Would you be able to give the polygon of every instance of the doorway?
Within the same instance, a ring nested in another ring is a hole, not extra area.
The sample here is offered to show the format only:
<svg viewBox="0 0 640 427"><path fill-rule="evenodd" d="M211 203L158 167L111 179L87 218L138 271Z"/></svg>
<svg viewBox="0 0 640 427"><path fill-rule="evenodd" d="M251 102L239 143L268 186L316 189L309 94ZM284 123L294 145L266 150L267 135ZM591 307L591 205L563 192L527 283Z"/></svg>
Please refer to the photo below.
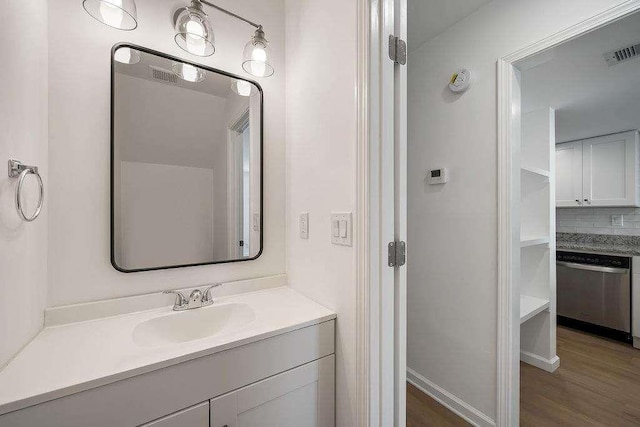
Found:
<svg viewBox="0 0 640 427"><path fill-rule="evenodd" d="M622 395L603 392L609 387L631 391L637 382L620 373L630 369L619 356L632 353L632 259L637 242L624 249L622 242L632 241L636 224L623 225L625 216L631 221L638 206L638 129L640 125L640 93L633 82L638 75L633 46L640 42L638 5L631 9L617 8L499 61L499 104L500 192L503 196L500 208L500 248L501 254L499 387L505 394L499 405L499 417L509 425L566 425L580 422L619 425L637 422L634 413L640 410Z"/></svg>

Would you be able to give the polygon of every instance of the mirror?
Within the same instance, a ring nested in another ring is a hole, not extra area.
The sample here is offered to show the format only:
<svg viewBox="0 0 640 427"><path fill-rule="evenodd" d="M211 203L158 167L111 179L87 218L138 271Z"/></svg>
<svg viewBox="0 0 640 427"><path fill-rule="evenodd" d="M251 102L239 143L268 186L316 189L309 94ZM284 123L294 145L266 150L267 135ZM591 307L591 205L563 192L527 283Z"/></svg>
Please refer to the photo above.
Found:
<svg viewBox="0 0 640 427"><path fill-rule="evenodd" d="M256 83L216 70L183 62L178 59L132 45L116 45L112 51L111 160L111 256L113 266L120 271L130 272L257 259L262 249L262 90Z"/></svg>

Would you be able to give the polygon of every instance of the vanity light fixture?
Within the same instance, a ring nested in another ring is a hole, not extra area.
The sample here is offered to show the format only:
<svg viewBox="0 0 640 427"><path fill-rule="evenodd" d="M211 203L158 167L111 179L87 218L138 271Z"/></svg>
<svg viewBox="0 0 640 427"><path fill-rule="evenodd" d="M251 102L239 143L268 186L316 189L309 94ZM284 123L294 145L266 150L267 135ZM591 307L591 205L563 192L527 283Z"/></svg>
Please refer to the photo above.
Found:
<svg viewBox="0 0 640 427"><path fill-rule="evenodd" d="M215 51L215 39L212 27L209 21L208 15L204 12L202 4L199 0L192 0L189 6L178 9L174 15L175 40L177 45L184 50L195 55L204 57L213 55Z"/></svg>
<svg viewBox="0 0 640 427"><path fill-rule="evenodd" d="M270 61L271 55L269 46L263 30L259 25L251 39L244 48L242 67L248 73L256 77L268 77L274 74L274 69Z"/></svg>
<svg viewBox="0 0 640 427"><path fill-rule="evenodd" d="M173 62L172 69L173 73L182 79L186 81L195 83L204 81L206 76L203 70L192 65L178 62Z"/></svg>
<svg viewBox="0 0 640 427"><path fill-rule="evenodd" d="M133 65L139 63L141 58L140 54L137 50L126 47L121 47L116 50L114 55L114 59L119 62L125 64Z"/></svg>
<svg viewBox="0 0 640 427"><path fill-rule="evenodd" d="M128 31L133 30L137 27L137 14L135 0L83 0L83 6L87 13L97 20L105 24L114 28Z"/></svg>
<svg viewBox="0 0 640 427"><path fill-rule="evenodd" d="M271 52L262 25L256 23L205 0L191 0L188 6L179 8L173 15L173 24L175 32L174 40L179 47L187 52L198 56L205 57L213 55L216 49L214 32L208 17L204 10L203 5L211 7L227 15L242 21L256 28L254 34L244 48L242 60L242 67L245 72L256 77L268 77L274 74L274 69L271 59ZM137 26L137 20L135 0L83 0L83 7L94 18L112 27L124 30L134 30Z"/></svg>
<svg viewBox="0 0 640 427"><path fill-rule="evenodd" d="M254 85L247 81L241 80L233 80L231 83L231 88L233 92L241 96L246 97L252 96L255 92Z"/></svg>

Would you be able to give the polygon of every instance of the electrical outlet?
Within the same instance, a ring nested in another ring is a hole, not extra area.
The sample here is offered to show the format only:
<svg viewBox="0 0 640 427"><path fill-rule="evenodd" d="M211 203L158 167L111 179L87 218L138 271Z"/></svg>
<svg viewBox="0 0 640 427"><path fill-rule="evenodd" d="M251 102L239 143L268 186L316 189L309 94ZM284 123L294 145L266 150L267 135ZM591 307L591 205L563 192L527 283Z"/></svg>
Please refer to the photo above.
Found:
<svg viewBox="0 0 640 427"><path fill-rule="evenodd" d="M309 216L308 212L304 212L299 215L299 234L300 238L304 239L308 239L309 237Z"/></svg>
<svg viewBox="0 0 640 427"><path fill-rule="evenodd" d="M623 216L621 215L611 215L611 220L612 226L622 227L623 225Z"/></svg>

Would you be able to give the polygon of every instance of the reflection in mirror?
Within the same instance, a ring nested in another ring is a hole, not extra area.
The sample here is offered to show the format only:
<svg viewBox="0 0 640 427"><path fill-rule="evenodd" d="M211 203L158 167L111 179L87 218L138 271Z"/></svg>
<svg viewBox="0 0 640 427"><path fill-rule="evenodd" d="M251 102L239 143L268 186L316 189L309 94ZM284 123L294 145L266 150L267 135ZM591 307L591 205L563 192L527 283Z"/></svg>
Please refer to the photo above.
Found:
<svg viewBox="0 0 640 427"><path fill-rule="evenodd" d="M261 253L261 200L262 91L254 83L213 70L199 67L138 48L121 46L114 50L112 66L112 263L119 271L132 271L254 259Z"/></svg>

